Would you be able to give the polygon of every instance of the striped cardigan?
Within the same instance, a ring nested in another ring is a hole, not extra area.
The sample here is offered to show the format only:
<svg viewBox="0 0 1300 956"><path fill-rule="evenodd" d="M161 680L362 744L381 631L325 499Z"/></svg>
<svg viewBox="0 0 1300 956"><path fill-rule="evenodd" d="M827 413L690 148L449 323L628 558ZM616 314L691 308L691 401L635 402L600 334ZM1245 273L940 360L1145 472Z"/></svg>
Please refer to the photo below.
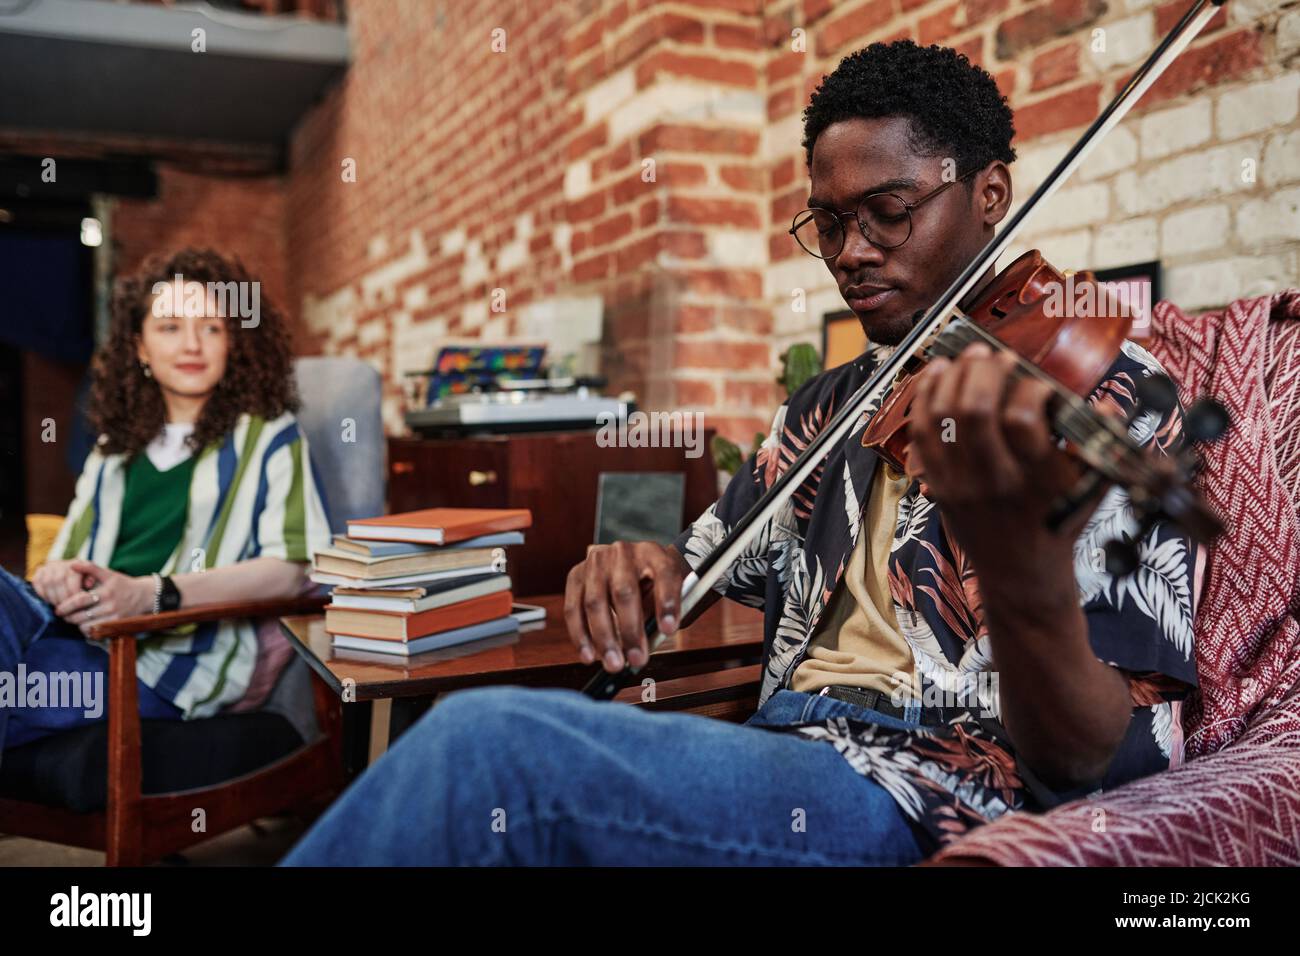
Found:
<svg viewBox="0 0 1300 956"><path fill-rule="evenodd" d="M330 544L330 528L304 436L291 412L270 420L244 413L222 441L212 443L197 456L190 486L186 524L179 544L160 572L166 574L196 572L266 555L288 561L309 561L312 551ZM140 680L177 706L186 719L210 716L241 698L249 684L257 656L256 624L248 618L185 626L139 639L136 671ZM84 558L106 567L113 553L120 523L127 455L104 455L97 446L87 456L69 512L49 554L59 559Z"/></svg>

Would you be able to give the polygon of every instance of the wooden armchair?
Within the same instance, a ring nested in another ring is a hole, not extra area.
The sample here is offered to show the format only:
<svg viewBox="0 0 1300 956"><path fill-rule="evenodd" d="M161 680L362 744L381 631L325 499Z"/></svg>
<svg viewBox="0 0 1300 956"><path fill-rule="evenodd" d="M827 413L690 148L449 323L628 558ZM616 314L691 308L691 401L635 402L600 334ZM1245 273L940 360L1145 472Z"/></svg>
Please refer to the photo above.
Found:
<svg viewBox="0 0 1300 956"><path fill-rule="evenodd" d="M310 811L323 806L343 787L340 702L318 679L311 677L318 736L306 742L282 715L260 711L221 715L197 721L141 720L138 709L135 642L137 635L183 624L229 618L276 616L317 611L326 599L312 596L287 600L203 605L179 611L107 622L92 629L95 637L110 641L108 721L9 749L0 762L0 832L105 851L109 866L149 863L261 817L293 809ZM177 754L192 755L198 759L177 761Z"/></svg>
<svg viewBox="0 0 1300 956"><path fill-rule="evenodd" d="M155 860L261 817L291 809L314 810L325 805L344 786L340 700L296 656L283 668L266 704L259 709L189 721L141 720L137 704L136 637L185 624L233 618L269 618L316 612L326 603L325 597L301 596L284 600L210 604L162 614L114 620L93 627L93 636L109 641L108 720L6 750L0 760L0 832L106 851L108 865L136 865ZM303 357L296 361L295 372L302 405L296 417L310 444L312 461L332 530L342 533L348 520L383 512L384 482L380 379L369 364L348 357ZM28 576L43 561L63 517L29 516ZM314 711L314 734L309 719L293 720L267 704L281 700L299 705L285 711ZM344 420L356 423L355 435L344 438L338 425Z"/></svg>

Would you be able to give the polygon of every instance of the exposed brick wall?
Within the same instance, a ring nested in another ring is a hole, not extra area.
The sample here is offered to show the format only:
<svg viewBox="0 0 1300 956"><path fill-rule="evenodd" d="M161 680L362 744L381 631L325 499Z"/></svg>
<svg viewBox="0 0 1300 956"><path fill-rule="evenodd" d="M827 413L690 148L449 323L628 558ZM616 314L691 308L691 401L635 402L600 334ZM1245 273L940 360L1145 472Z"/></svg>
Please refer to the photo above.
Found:
<svg viewBox="0 0 1300 956"><path fill-rule="evenodd" d="M262 283L263 290L292 320L297 308L288 284L283 182L277 177L217 177L185 172L160 163L158 198L151 200L121 199L113 204L111 225L115 272L126 275L138 268L146 257L192 245L211 247L222 253L239 257L252 275Z"/></svg>
<svg viewBox="0 0 1300 956"><path fill-rule="evenodd" d="M399 430L399 375L428 363L437 344L476 339L545 340L609 374L616 389L633 388L649 407L701 408L724 434L746 441L764 425L778 396L772 382L778 352L793 341L819 341L821 314L843 305L823 265L795 250L784 230L808 193L799 115L812 89L841 57L869 42L904 37L955 46L991 71L1017 111L1016 191L1022 201L1186 7L1186 0L868 0L833 4L826 0L616 0L445 7L436 17L422 3L357 0L350 5L356 59L345 83L305 123L294 142L288 193L289 270L304 318L320 348L366 356L389 377L388 425ZM1300 12L1295 1L1240 0L1226 9L1034 223L1027 239L1064 268L1096 268L1153 258L1166 261L1166 295L1188 308L1208 306L1257 288L1294 284L1300 240L1296 52L1300 45ZM339 166L347 156L357 161L357 182L343 183ZM1240 181L1242 159L1257 160L1257 182ZM506 52L491 52L492 29L505 29ZM806 311L794 311L797 289L805 295Z"/></svg>

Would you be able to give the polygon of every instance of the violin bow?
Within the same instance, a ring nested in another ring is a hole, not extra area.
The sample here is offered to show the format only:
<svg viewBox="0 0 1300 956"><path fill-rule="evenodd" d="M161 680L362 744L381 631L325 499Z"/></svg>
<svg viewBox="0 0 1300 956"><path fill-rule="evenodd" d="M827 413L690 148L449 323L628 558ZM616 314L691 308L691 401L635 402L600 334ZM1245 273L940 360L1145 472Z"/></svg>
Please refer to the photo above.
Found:
<svg viewBox="0 0 1300 956"><path fill-rule="evenodd" d="M775 516L833 448L838 447L864 420L868 422L904 367L941 327L952 309L971 291L985 271L1009 246L1036 207L1052 195L1107 133L1114 128L1207 24L1226 0L1196 0L1128 81L1005 226L980 251L869 378L840 409L791 464L683 582L678 620L684 620ZM626 667L617 673L608 673L601 668L583 688L583 693L595 699L612 699L620 689L633 683L641 668ZM651 653L664 639L653 613L644 624Z"/></svg>

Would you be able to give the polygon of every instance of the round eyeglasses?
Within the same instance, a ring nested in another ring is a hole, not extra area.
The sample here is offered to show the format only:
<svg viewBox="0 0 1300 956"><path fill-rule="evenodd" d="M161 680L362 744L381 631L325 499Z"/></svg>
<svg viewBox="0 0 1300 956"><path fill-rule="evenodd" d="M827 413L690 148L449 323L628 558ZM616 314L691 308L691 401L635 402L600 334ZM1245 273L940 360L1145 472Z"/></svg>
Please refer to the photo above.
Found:
<svg viewBox="0 0 1300 956"><path fill-rule="evenodd" d="M898 248L908 241L913 230L912 211L953 185L967 178L978 170L972 170L962 176L944 183L918 200L910 203L893 193L882 192L864 195L855 213L842 213L820 208L804 209L795 216L790 233L807 253L822 259L833 259L842 251L846 237L843 216L854 216L865 239L879 248L887 250Z"/></svg>

